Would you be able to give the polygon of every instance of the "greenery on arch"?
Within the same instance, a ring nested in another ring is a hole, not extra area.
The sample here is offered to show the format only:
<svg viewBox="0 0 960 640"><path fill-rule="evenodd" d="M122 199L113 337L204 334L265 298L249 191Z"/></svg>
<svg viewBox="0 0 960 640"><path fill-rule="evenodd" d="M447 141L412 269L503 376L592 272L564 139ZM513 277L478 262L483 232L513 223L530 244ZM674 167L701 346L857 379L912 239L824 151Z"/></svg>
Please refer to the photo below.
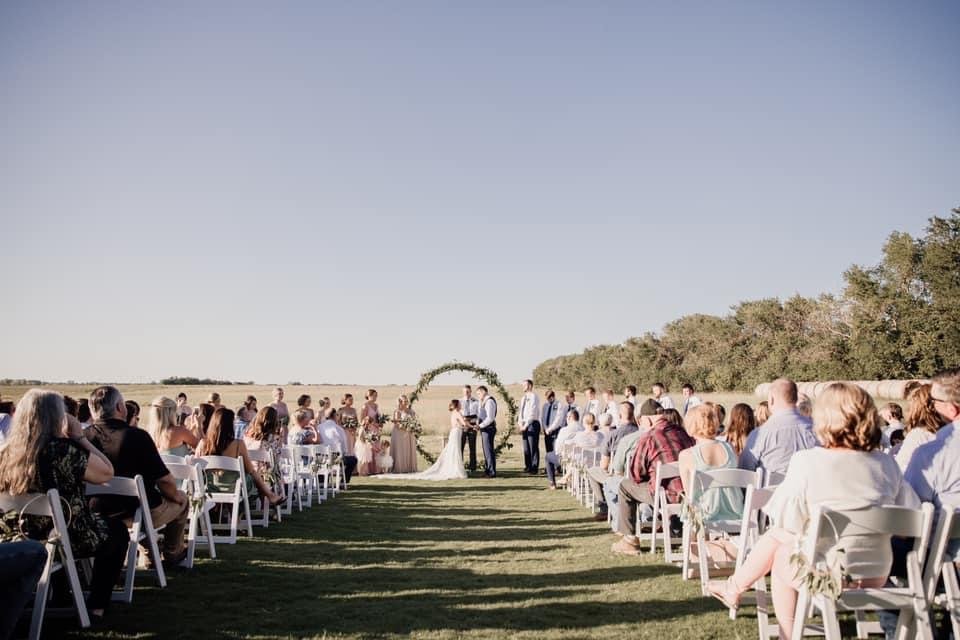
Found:
<svg viewBox="0 0 960 640"><path fill-rule="evenodd" d="M502 400L502 406L506 406L507 416L507 428L503 430L495 445L494 454L497 458L504 449L509 449L513 446L509 441L515 427L518 408L516 403L499 377L494 371L479 366L470 362L451 361L424 372L415 388L408 396L412 407L418 398L429 386L436 377L453 372L469 372L475 377L484 381L492 393L495 392ZM417 450L431 464L435 462L436 457L424 449L418 439ZM498 420L498 424L502 426L502 421Z"/></svg>

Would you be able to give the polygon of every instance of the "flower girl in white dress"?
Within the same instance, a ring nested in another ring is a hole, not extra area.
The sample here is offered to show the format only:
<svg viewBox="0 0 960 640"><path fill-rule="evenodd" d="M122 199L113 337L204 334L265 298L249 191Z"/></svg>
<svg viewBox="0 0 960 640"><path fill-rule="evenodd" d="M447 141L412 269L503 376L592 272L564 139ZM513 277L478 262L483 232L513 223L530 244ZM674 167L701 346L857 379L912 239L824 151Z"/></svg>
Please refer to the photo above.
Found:
<svg viewBox="0 0 960 640"><path fill-rule="evenodd" d="M397 474L383 474L375 477L387 479L426 480L436 481L447 480L466 479L468 475L464 467L461 446L461 438L463 431L466 427L465 420L462 414L459 400L454 399L449 405L450 415L450 430L445 447L435 463L428 469L419 473Z"/></svg>

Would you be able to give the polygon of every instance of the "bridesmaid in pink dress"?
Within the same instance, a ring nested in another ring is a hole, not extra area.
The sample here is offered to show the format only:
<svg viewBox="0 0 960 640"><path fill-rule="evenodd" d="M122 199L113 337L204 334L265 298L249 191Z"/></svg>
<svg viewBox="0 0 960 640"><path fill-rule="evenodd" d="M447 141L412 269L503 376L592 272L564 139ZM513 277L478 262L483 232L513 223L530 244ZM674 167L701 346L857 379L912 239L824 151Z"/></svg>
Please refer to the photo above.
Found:
<svg viewBox="0 0 960 640"><path fill-rule="evenodd" d="M379 441L371 442L364 442L358 438L355 448L358 464L357 471L360 476L372 475L380 473L375 460L381 449ZM360 412L360 423L367 433L379 436L382 428L378 421L379 411L376 401L378 396L376 390L370 388L365 396L366 401Z"/></svg>
<svg viewBox="0 0 960 640"><path fill-rule="evenodd" d="M359 425L359 419L356 409L353 407L354 399L352 394L348 393L343 395L341 402L341 408L337 413L337 422L345 429L347 436L350 449L355 449L357 437L357 428ZM352 422L354 426L348 428L348 422Z"/></svg>

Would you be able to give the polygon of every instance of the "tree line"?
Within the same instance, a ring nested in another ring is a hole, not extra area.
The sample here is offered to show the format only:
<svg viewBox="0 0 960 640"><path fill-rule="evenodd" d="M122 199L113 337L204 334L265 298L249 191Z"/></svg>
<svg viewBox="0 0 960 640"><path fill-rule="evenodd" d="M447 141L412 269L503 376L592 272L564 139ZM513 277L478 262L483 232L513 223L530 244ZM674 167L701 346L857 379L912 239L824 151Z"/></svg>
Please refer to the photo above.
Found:
<svg viewBox="0 0 960 640"><path fill-rule="evenodd" d="M538 385L579 389L589 385L621 389L628 384L649 384L659 380L674 388L687 381L700 390L752 391L756 385L783 375L799 380L926 378L945 368L960 365L960 207L947 216L930 218L922 238L896 231L886 239L880 263L872 267L852 266L844 274L845 287L840 295L824 294L815 298L795 296L783 301L773 298L740 302L725 316L694 314L670 322L658 333L651 332L616 345L593 346L581 353L554 357L539 364L533 373Z"/></svg>

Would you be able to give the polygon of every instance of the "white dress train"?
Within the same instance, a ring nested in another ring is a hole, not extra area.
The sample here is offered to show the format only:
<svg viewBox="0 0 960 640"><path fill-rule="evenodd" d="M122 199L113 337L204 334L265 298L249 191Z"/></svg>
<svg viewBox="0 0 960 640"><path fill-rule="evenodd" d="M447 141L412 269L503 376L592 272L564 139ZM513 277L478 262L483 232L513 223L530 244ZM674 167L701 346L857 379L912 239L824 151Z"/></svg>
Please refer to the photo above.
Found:
<svg viewBox="0 0 960 640"><path fill-rule="evenodd" d="M406 480L421 480L436 481L466 479L468 475L464 467L461 446L461 441L463 430L457 418L459 414L451 414L451 428L446 445L434 464L426 470L421 472L400 474L381 474L373 477L385 479Z"/></svg>

